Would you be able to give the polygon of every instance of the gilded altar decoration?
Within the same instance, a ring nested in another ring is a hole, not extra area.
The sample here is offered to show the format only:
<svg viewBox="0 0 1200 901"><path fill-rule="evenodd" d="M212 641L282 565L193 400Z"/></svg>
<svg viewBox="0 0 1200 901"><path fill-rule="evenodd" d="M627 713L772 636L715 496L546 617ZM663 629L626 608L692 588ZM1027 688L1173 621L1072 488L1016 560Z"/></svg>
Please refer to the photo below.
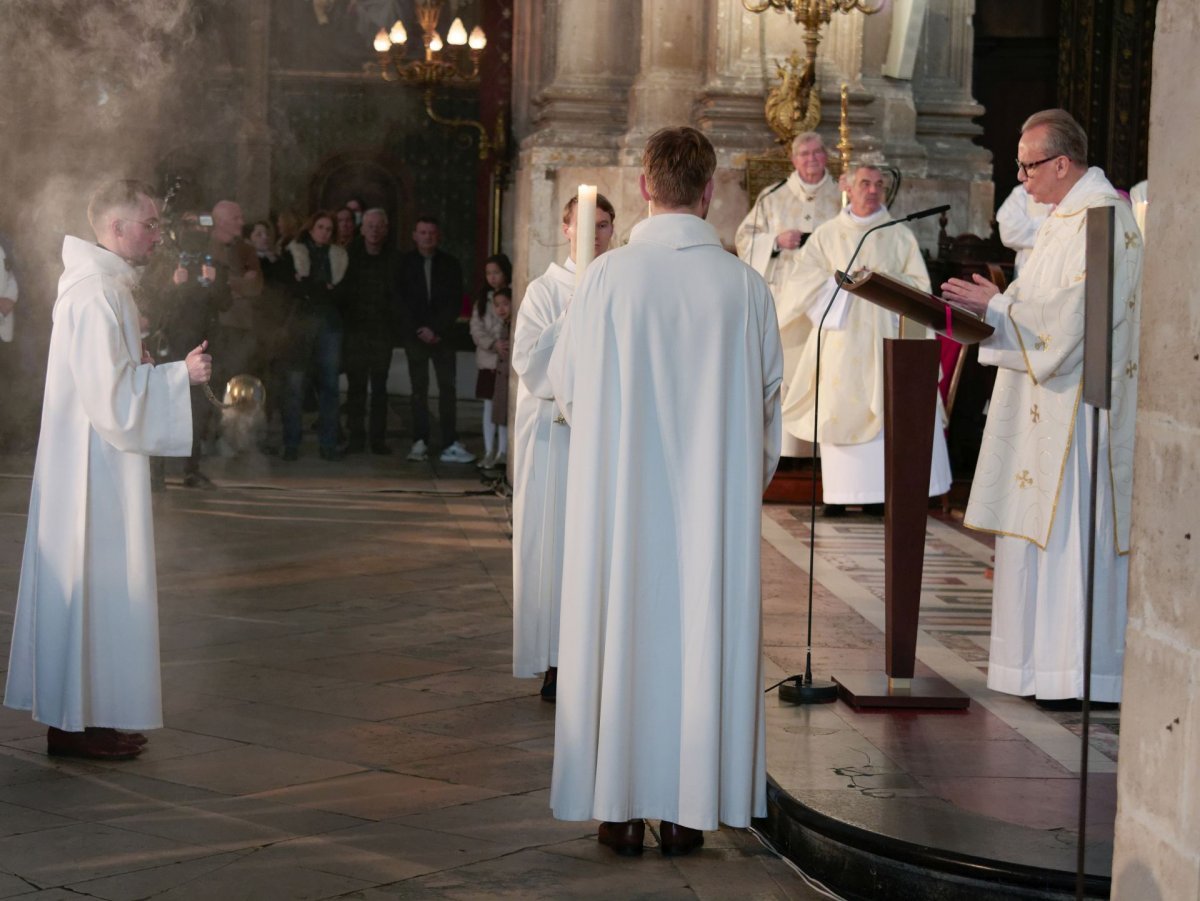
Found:
<svg viewBox="0 0 1200 901"><path fill-rule="evenodd" d="M1039 334L1037 340L1034 345L1035 350L1042 351L1046 350L1049 346L1051 342L1051 335Z"/></svg>
<svg viewBox="0 0 1200 901"><path fill-rule="evenodd" d="M793 51L784 64L776 63L779 84L768 93L764 109L766 120L782 145L789 145L796 134L816 129L821 117L820 98L816 83L816 62L821 27L830 23L833 12L848 13L858 10L868 16L883 9L884 0L872 4L863 0L742 0L745 9L754 13L762 13L769 9L789 14L797 24L804 27L805 58L802 64L797 52Z"/></svg>
<svg viewBox="0 0 1200 901"><path fill-rule="evenodd" d="M1036 423L1040 422L1041 416L1037 403L1030 408L1030 415L1032 422L1036 424Z"/></svg>
<svg viewBox="0 0 1200 901"><path fill-rule="evenodd" d="M1015 477L1019 488L1024 489L1032 486L1034 481L1028 470L1021 470Z"/></svg>

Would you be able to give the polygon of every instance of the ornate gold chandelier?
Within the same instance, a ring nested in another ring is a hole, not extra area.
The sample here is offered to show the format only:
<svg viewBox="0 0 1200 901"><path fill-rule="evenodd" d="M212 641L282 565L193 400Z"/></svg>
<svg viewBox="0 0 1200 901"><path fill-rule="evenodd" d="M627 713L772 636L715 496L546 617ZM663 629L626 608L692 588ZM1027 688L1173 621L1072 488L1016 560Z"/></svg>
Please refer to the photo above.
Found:
<svg viewBox="0 0 1200 901"><path fill-rule="evenodd" d="M468 34L460 17L453 20L444 41L437 29L444 0L415 0L416 13L423 33L424 60L405 60L408 36L402 21L397 20L389 31L381 28L374 39L380 73L385 80L435 87L442 85L473 86L479 83L479 62L487 41L482 28L477 26Z"/></svg>

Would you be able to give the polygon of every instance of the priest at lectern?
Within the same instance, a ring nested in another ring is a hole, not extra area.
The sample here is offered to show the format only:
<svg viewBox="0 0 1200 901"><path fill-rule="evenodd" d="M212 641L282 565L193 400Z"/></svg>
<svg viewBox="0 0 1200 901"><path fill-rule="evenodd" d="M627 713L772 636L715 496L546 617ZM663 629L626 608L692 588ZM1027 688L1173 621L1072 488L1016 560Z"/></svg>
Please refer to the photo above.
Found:
<svg viewBox="0 0 1200 901"><path fill-rule="evenodd" d="M953 279L942 286L945 296L983 312L995 333L980 343L979 362L999 367L965 521L968 527L997 534L988 687L1052 703L1083 697L1083 643L1090 484L1090 407L1082 400L1087 211L1110 206L1115 209L1111 407L1100 419L1096 557L1091 698L1115 703L1121 696L1128 571L1142 242L1132 211L1098 168L1087 168L1087 134L1066 111L1048 109L1026 120L1018 147L1018 178L1035 201L1055 205L1016 281L1002 294L990 282Z"/></svg>
<svg viewBox="0 0 1200 901"><path fill-rule="evenodd" d="M930 338L925 329L875 305L842 292L826 315L820 342L821 385L817 436L821 451L824 512L828 517L844 514L846 505L863 505L867 512L881 514L884 497L884 338ZM883 205L884 181L881 169L862 163L851 170L848 207L816 229L801 251L799 261L777 300L781 332L795 319L806 316L814 325L786 391L783 409L784 427L800 440L812 441L817 361L816 329L836 290L834 273L848 265L860 238L868 229L893 219ZM904 225L897 225L868 236L854 266L880 272L925 292L931 284L915 235ZM943 429L944 417L939 396L929 491L931 497L950 490L951 476Z"/></svg>

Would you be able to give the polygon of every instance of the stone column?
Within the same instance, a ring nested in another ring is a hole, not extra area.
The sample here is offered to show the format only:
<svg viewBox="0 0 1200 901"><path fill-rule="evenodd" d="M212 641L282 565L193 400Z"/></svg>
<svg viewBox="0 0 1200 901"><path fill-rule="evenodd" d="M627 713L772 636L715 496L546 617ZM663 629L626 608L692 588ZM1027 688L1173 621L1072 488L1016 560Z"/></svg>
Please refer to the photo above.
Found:
<svg viewBox="0 0 1200 901"><path fill-rule="evenodd" d="M629 92L637 73L640 56L641 4L625 0L517 0L514 9L514 135L519 147L514 173L511 255L514 261L514 289L518 299L530 279L542 273L551 261L561 262L565 255L559 212L575 185L583 181L599 185L601 192L611 197L620 184L614 166L628 120Z"/></svg>
<svg viewBox="0 0 1200 901"><path fill-rule="evenodd" d="M1191 0L1162 0L1157 8L1149 134L1149 206L1142 298L1140 373L1134 477L1132 550L1118 776L1118 799L1113 866L1114 899L1200 899L1200 606L1200 481L1196 477L1200 445L1200 402L1195 389L1200 373L1200 260L1195 251L1195 197L1200 185L1194 151L1200 139L1200 54L1200 8Z"/></svg>
<svg viewBox="0 0 1200 901"><path fill-rule="evenodd" d="M270 105L270 23L272 0L247 0L241 8L239 29L242 36L241 63L244 73L241 114L236 143L237 188L236 197L243 208L247 221L268 216L270 204L272 149L269 121Z"/></svg>
<svg viewBox="0 0 1200 901"><path fill-rule="evenodd" d="M660 127L692 122L692 110L703 72L706 47L704 37L705 26L709 15L706 4L680 3L676 0L641 0L642 35L639 73L631 90L627 133L623 140L625 163L637 166L645 139Z"/></svg>

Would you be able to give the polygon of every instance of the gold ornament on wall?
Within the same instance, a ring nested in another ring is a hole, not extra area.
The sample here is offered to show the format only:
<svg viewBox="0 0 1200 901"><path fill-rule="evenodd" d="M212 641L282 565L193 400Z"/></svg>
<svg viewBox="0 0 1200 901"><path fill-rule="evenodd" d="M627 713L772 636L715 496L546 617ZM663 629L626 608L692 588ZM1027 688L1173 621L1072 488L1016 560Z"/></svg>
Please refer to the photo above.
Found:
<svg viewBox="0 0 1200 901"><path fill-rule="evenodd" d="M776 63L779 82L767 95L764 110L766 120L780 144L789 145L796 134L817 129L821 116L821 104L816 78L816 63L821 27L830 23L833 14L859 11L866 15L875 14L883 8L884 0L874 5L862 0L741 0L745 9L756 14L770 9L790 14L794 21L804 27L805 58L802 64L798 52L792 51L785 63Z"/></svg>

